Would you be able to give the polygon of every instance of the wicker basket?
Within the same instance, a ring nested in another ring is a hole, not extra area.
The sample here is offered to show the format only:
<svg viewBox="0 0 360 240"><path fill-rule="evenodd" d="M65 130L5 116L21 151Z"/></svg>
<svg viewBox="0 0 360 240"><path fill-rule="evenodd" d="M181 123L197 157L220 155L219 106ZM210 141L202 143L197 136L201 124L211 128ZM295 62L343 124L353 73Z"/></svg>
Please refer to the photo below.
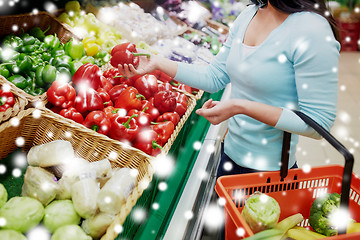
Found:
<svg viewBox="0 0 360 240"><path fill-rule="evenodd" d="M16 115L22 110L24 110L28 102L27 100L22 94L15 86L0 75L0 88L1 90L3 86L6 85L9 87L10 92L12 92L14 96L15 104L14 103L13 107L9 108L4 112L0 112L0 123L3 122Z"/></svg>
<svg viewBox="0 0 360 240"><path fill-rule="evenodd" d="M13 34L18 35L22 33L22 29L27 32L34 27L39 27L43 30L46 30L50 25L50 28L46 34L56 34L59 39L61 43L65 43L69 38L81 39L75 35L68 26L69 25L64 24L52 15L47 12L40 12L36 14L31 13L15 15L4 16L0 16L0 39L9 34ZM29 102L42 101L46 98L46 93L38 96L33 96L19 89L23 96L25 96ZM18 28L14 28L15 25Z"/></svg>
<svg viewBox="0 0 360 240"><path fill-rule="evenodd" d="M142 194L144 190L152 180L153 174L153 169L149 161L149 157L136 149L130 147L128 148L119 142L110 141L107 137L98 134L86 128L72 127L73 123L64 119L58 118L47 111L36 109L28 109L21 112L15 117L0 125L0 159L2 159L19 147L15 143L18 138L22 137L25 141L22 147L26 152L33 146L59 139L70 141L77 155L91 162L101 160L105 158L109 159L113 168L117 168L126 167L136 169L139 171L135 188L118 214L112 224L108 228L106 233L100 240L106 240L115 239L118 234L117 230L123 223L138 199Z"/></svg>

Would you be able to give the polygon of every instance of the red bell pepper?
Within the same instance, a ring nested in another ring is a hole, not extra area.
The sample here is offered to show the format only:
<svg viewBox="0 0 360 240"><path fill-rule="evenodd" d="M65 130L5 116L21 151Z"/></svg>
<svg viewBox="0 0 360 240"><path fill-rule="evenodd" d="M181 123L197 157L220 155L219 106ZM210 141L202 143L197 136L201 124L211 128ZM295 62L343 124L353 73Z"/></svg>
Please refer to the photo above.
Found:
<svg viewBox="0 0 360 240"><path fill-rule="evenodd" d="M136 79L134 85L134 86L139 92L141 94L147 99L153 96L158 90L158 79L153 75L147 74L143 76Z"/></svg>
<svg viewBox="0 0 360 240"><path fill-rule="evenodd" d="M176 126L179 121L180 121L180 117L178 113L176 112L167 112L159 116L156 120L156 122L162 122L169 121L173 122L175 126Z"/></svg>
<svg viewBox="0 0 360 240"><path fill-rule="evenodd" d="M123 83L124 83L127 78L119 73L118 68L110 68L110 69L105 71L103 74L104 77L108 78L112 85L117 85Z"/></svg>
<svg viewBox="0 0 360 240"><path fill-rule="evenodd" d="M174 111L178 113L180 117L181 116L184 115L187 109L187 98L185 94L177 92L175 92L176 98L176 107Z"/></svg>
<svg viewBox="0 0 360 240"><path fill-rule="evenodd" d="M107 118L106 114L102 111L92 111L87 115L83 124L88 128L90 128L95 131L102 134L106 135L108 134L110 130L111 124L110 120Z"/></svg>
<svg viewBox="0 0 360 240"><path fill-rule="evenodd" d="M167 82L166 83L160 84L158 86L158 91L166 91L164 90L172 91L172 89L173 89L171 84Z"/></svg>
<svg viewBox="0 0 360 240"><path fill-rule="evenodd" d="M119 70L118 72L118 68L111 68L103 72L103 76L107 78L112 78L118 75L120 75Z"/></svg>
<svg viewBox="0 0 360 240"><path fill-rule="evenodd" d="M171 136L174 131L175 127L175 126L172 121L167 121L165 122L156 123L155 125L152 125L152 129L159 134L159 138L158 143L163 147Z"/></svg>
<svg viewBox="0 0 360 240"><path fill-rule="evenodd" d="M3 90L4 89L0 89L0 112L4 112L8 109L14 106L15 102L14 97L12 92Z"/></svg>
<svg viewBox="0 0 360 240"><path fill-rule="evenodd" d="M163 72L159 70L156 70L152 72L160 81L165 82L170 82L175 79L173 79L173 78Z"/></svg>
<svg viewBox="0 0 360 240"><path fill-rule="evenodd" d="M127 114L129 116L135 115L135 114L139 116L135 118L135 119L140 129L142 129L146 127L149 127L151 123L151 118L150 114L149 114L145 112L146 108L141 111L134 109L130 110Z"/></svg>
<svg viewBox="0 0 360 240"><path fill-rule="evenodd" d="M83 65L73 74L72 81L78 88L86 87L84 88L92 88L96 90L97 89L101 86L101 82L100 77L101 75L100 70L98 66L90 63L87 63Z"/></svg>
<svg viewBox="0 0 360 240"><path fill-rule="evenodd" d="M129 85L123 84L119 84L121 85L117 85L110 89L108 93L109 93L111 101L114 103L116 103L116 101L118 98L121 92L125 90L128 86Z"/></svg>
<svg viewBox="0 0 360 240"><path fill-rule="evenodd" d="M58 113L62 116L66 118L71 119L78 123L82 124L84 120L82 114L77 111L76 108L72 107L71 107L67 109L63 109Z"/></svg>
<svg viewBox="0 0 360 240"><path fill-rule="evenodd" d="M92 88L88 88L86 89L81 89L78 94L75 101L75 108L81 113L85 115L89 112L97 110L103 110L104 106L103 101L99 94L93 89Z"/></svg>
<svg viewBox="0 0 360 240"><path fill-rule="evenodd" d="M109 137L113 139L121 141L127 143L131 143L139 132L139 127L136 122L135 118L137 117L136 113L135 115L129 116L117 116L111 123L111 128L109 133Z"/></svg>
<svg viewBox="0 0 360 240"><path fill-rule="evenodd" d="M158 109L154 107L153 103L149 102L151 101L146 100L142 100L141 103L141 108L139 109L145 109L145 113L148 113L150 115L151 119L151 121L155 121L158 117L160 114ZM153 99L152 97L151 99Z"/></svg>
<svg viewBox="0 0 360 240"><path fill-rule="evenodd" d="M192 94L192 88L191 87L184 84L179 84L177 88L185 92L187 92L191 94Z"/></svg>
<svg viewBox="0 0 360 240"><path fill-rule="evenodd" d="M100 87L104 89L107 92L109 92L110 89L113 88L113 84L111 83L110 78L107 78L103 76L100 77L101 82L101 86Z"/></svg>
<svg viewBox="0 0 360 240"><path fill-rule="evenodd" d="M104 90L103 88L99 88L98 90L97 88L97 92L101 98L103 102L104 106L104 107L113 106L113 102L111 100L109 93Z"/></svg>
<svg viewBox="0 0 360 240"><path fill-rule="evenodd" d="M114 47L113 48L111 52L111 56L113 56L116 52L121 51L130 50L128 51L135 52L136 50L136 45L133 43L127 42L125 43L119 44Z"/></svg>
<svg viewBox="0 0 360 240"><path fill-rule="evenodd" d="M103 109L105 110L103 110L107 116L111 121L116 118L116 117L120 115L121 116L125 117L127 113L126 110L120 111L122 110L118 108L114 108L113 106L109 106L105 108Z"/></svg>
<svg viewBox="0 0 360 240"><path fill-rule="evenodd" d="M157 69L155 70L148 74L154 75L157 79L161 80L160 79L160 76L162 72L159 70Z"/></svg>
<svg viewBox="0 0 360 240"><path fill-rule="evenodd" d="M110 62L112 66L117 68L120 63L121 65L128 64L132 64L135 68L138 66L139 62L139 56L147 56L149 59L150 55L151 54L141 53L137 53L137 52L136 48L124 48L126 49L121 49L117 51L114 51L110 60ZM116 45L114 48L116 48L118 47ZM121 46L118 48L122 48Z"/></svg>
<svg viewBox="0 0 360 240"><path fill-rule="evenodd" d="M60 113L63 108L57 107L58 106L54 106L49 109L55 113L60 114Z"/></svg>
<svg viewBox="0 0 360 240"><path fill-rule="evenodd" d="M61 81L54 81L50 87L47 91L47 98L49 102L53 105L57 107L64 108L68 108L74 106L76 96L76 92L74 88L68 83Z"/></svg>
<svg viewBox="0 0 360 240"><path fill-rule="evenodd" d="M122 108L128 111L132 109L137 109L139 110L141 106L141 98L144 98L144 96L140 94L139 93L137 89L133 87L128 87L120 93L115 103L115 108Z"/></svg>
<svg viewBox="0 0 360 240"><path fill-rule="evenodd" d="M154 130L150 129L145 129L147 130L140 131L137 135L134 141L133 147L137 148L142 151L149 155L154 156L158 155L161 151L162 147L157 142L159 137L157 133Z"/></svg>
<svg viewBox="0 0 360 240"><path fill-rule="evenodd" d="M167 90L163 91L161 91L157 92L154 96L154 106L158 109L160 113L171 112L172 112L175 110L177 102L176 100L176 96L174 92Z"/></svg>

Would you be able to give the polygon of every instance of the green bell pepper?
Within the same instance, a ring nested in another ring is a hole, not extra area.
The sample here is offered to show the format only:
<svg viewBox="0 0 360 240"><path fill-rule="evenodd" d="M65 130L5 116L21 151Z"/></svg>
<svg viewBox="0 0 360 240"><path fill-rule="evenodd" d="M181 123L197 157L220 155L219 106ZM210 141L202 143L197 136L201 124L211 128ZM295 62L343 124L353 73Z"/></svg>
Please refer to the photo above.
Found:
<svg viewBox="0 0 360 240"><path fill-rule="evenodd" d="M94 58L102 58L106 57L109 53L108 52L104 50L100 50L95 56L94 54Z"/></svg>
<svg viewBox="0 0 360 240"><path fill-rule="evenodd" d="M52 57L50 53L49 52L45 52L41 54L41 58L44 62L45 61L49 62Z"/></svg>
<svg viewBox="0 0 360 240"><path fill-rule="evenodd" d="M39 47L38 45L26 45L21 47L21 52L29 54L37 50Z"/></svg>
<svg viewBox="0 0 360 240"><path fill-rule="evenodd" d="M79 60L84 64L89 63L94 64L95 63L95 59L93 57L89 56L84 56Z"/></svg>
<svg viewBox="0 0 360 240"><path fill-rule="evenodd" d="M27 72L32 69L32 62L30 57L24 53L21 53L19 57L16 61L16 65L18 66L20 72Z"/></svg>
<svg viewBox="0 0 360 240"><path fill-rule="evenodd" d="M23 42L23 45L33 45L35 42L36 38L27 33L25 33L21 35L21 38Z"/></svg>
<svg viewBox="0 0 360 240"><path fill-rule="evenodd" d="M51 52L51 56L55 58L56 57L61 56L66 54L64 48L59 46L58 48L54 48Z"/></svg>
<svg viewBox="0 0 360 240"><path fill-rule="evenodd" d="M48 48L55 49L53 48L58 48L60 45L60 41L58 37L57 37L55 33L54 35L47 35L44 39L45 47Z"/></svg>
<svg viewBox="0 0 360 240"><path fill-rule="evenodd" d="M69 68L70 66L69 64L72 60L70 56L66 55L63 55L55 57L51 64L52 65L56 67L56 68L60 67L64 67Z"/></svg>
<svg viewBox="0 0 360 240"><path fill-rule="evenodd" d="M19 58L20 53L12 49L8 48L9 49L2 49L0 53L0 60L5 63L9 62L14 61Z"/></svg>
<svg viewBox="0 0 360 240"><path fill-rule="evenodd" d="M19 37L12 34L4 38L3 44L2 44L4 48L9 48L13 49L17 51L19 51L24 44L23 45L23 40Z"/></svg>
<svg viewBox="0 0 360 240"><path fill-rule="evenodd" d="M20 75L16 74L17 75L14 75L8 78L9 81L11 82L17 87L21 89L24 89L29 86L29 80L24 77Z"/></svg>
<svg viewBox="0 0 360 240"><path fill-rule="evenodd" d="M50 24L47 29L44 31L42 31L40 27L35 27L31 29L30 30L29 32L31 36L32 36L40 40L41 41L43 41L45 37L45 33L50 29Z"/></svg>
<svg viewBox="0 0 360 240"><path fill-rule="evenodd" d="M74 75L74 74L83 64L82 62L78 60L75 60L69 63L70 67L71 68L69 68L72 75Z"/></svg>
<svg viewBox="0 0 360 240"><path fill-rule="evenodd" d="M8 78L10 75L10 73L8 69L2 64L0 64L0 75L1 75L6 78Z"/></svg>
<svg viewBox="0 0 360 240"><path fill-rule="evenodd" d="M66 43L64 47L65 51L65 53L71 57L73 59L79 59L83 56L84 52L84 46L82 42L81 41L77 41L73 39L72 39Z"/></svg>
<svg viewBox="0 0 360 240"><path fill-rule="evenodd" d="M48 64L44 66L42 73L42 77L43 81L47 84L51 84L54 80L55 82L56 76L56 68L53 66L49 64Z"/></svg>

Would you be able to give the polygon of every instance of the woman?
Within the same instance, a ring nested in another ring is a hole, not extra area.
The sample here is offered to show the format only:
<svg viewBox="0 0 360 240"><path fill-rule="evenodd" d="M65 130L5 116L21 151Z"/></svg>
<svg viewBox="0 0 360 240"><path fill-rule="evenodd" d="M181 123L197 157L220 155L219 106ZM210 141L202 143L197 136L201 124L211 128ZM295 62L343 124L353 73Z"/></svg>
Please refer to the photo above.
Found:
<svg viewBox="0 0 360 240"><path fill-rule="evenodd" d="M120 73L130 76L147 73L159 69L183 83L210 92L216 92L224 88L227 84L231 83L231 99L223 102L208 100L196 113L203 116L213 124L218 124L225 120L229 119L228 130L224 144L224 151L217 175L279 170L283 131L315 138L321 138L316 132L291 111L294 109L302 111L328 130L333 124L336 116L337 94L337 71L340 46L333 18L327 10L324 1L308 0L253 0L254 4L249 6L238 16L230 30L227 41L209 66L198 66L174 62L158 56L151 56L150 59L142 58L139 66L136 70L132 65L119 66ZM292 135L289 164L290 167L296 167L295 153L298 136ZM227 172L222 168L225 162L232 162L233 169Z"/></svg>

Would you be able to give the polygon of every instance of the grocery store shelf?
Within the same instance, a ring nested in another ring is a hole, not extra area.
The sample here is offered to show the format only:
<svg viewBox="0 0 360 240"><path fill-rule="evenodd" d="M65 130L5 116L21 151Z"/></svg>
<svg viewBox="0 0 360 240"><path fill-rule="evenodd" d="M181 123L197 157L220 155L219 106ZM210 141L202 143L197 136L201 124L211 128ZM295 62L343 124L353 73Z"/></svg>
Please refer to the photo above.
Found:
<svg viewBox="0 0 360 240"><path fill-rule="evenodd" d="M188 239L199 239L203 228L202 215L208 204L212 195L216 179L216 172L220 157L220 144L227 128L227 123L225 122L218 125L211 125L206 136L189 178L171 220L163 239L167 240ZM230 85L225 90L221 99L221 101L230 98Z"/></svg>

